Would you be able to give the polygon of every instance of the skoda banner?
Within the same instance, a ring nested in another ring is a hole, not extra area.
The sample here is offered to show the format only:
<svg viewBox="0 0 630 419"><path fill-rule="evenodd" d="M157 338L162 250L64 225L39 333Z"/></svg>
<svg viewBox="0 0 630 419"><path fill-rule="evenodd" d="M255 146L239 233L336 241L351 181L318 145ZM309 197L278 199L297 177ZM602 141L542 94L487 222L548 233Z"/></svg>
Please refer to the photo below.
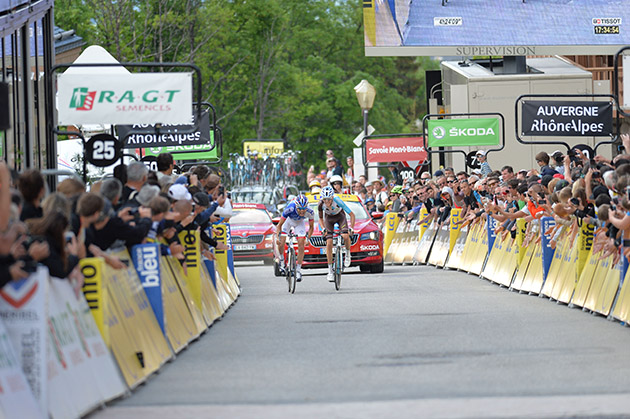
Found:
<svg viewBox="0 0 630 419"><path fill-rule="evenodd" d="M180 124L190 124L192 120L192 73L165 73L105 74L75 76L61 73L58 77L57 101L59 125L112 124L153 124L157 123Z"/></svg>
<svg viewBox="0 0 630 419"><path fill-rule="evenodd" d="M522 101L522 135L539 136L610 136L613 132L613 105L609 102L547 101Z"/></svg>
<svg viewBox="0 0 630 419"><path fill-rule="evenodd" d="M501 141L500 123L498 118L471 118L469 119L439 119L427 121L428 133L428 147L488 146L499 145Z"/></svg>
<svg viewBox="0 0 630 419"><path fill-rule="evenodd" d="M423 145L422 137L393 137L391 138L369 138L365 140L365 154L367 163L389 162L412 161L417 161L424 162L427 157L427 153Z"/></svg>

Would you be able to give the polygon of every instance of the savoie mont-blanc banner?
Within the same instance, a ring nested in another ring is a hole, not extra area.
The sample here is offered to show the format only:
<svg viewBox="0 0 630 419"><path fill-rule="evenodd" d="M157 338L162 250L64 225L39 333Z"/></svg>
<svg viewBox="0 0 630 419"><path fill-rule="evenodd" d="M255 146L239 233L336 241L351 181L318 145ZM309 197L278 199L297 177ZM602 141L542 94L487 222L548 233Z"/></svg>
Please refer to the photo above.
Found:
<svg viewBox="0 0 630 419"><path fill-rule="evenodd" d="M62 74L58 76L58 92L57 101L59 125L106 124L153 124L157 123L180 124L191 124L193 120L192 113L192 73L144 73L119 75L109 74L87 75L78 76Z"/></svg>
<svg viewBox="0 0 630 419"><path fill-rule="evenodd" d="M472 118L468 119L447 119L427 120L428 134L428 147L486 146L499 145L501 141L500 123L498 118Z"/></svg>
<svg viewBox="0 0 630 419"><path fill-rule="evenodd" d="M424 162L427 157L427 153L424 147L422 137L392 137L390 138L370 138L365 140L365 149L366 161L370 163L408 161L415 161Z"/></svg>

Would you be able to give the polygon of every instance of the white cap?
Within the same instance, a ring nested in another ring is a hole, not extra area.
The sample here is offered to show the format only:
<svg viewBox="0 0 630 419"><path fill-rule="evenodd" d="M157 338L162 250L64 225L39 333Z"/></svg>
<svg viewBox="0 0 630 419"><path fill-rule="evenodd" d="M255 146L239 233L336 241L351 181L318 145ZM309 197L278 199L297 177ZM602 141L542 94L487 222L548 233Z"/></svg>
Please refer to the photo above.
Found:
<svg viewBox="0 0 630 419"><path fill-rule="evenodd" d="M171 198L175 200L191 200L192 198L191 194L190 194L185 186L180 184L174 184L169 188L168 192L168 196Z"/></svg>
<svg viewBox="0 0 630 419"><path fill-rule="evenodd" d="M486 155L486 151L482 150L478 150L476 153L476 155L480 155L484 156Z"/></svg>

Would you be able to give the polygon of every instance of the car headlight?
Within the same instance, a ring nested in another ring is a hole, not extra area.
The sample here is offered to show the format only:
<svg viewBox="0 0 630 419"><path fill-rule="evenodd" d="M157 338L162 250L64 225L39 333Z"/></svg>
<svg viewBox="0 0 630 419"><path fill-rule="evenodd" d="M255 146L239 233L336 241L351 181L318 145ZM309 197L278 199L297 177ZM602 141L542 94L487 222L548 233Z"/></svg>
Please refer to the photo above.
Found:
<svg viewBox="0 0 630 419"><path fill-rule="evenodd" d="M379 235L378 231L373 231L369 232L361 234L360 239L361 240L372 240L376 241L379 239Z"/></svg>

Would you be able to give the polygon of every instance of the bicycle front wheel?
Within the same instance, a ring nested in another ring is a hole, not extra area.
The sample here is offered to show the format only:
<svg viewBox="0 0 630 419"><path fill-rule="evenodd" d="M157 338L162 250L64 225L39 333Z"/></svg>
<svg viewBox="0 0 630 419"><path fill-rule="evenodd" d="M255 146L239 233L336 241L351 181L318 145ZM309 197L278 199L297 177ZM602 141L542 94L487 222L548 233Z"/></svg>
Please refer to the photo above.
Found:
<svg viewBox="0 0 630 419"><path fill-rule="evenodd" d="M293 294L295 292L296 282L296 259L295 250L290 247L288 257L289 255L289 262L287 265L287 274L288 292Z"/></svg>
<svg viewBox="0 0 630 419"><path fill-rule="evenodd" d="M336 254L335 259L334 278L335 288L337 291L340 289L343 260L343 256L341 251L342 250L338 248Z"/></svg>

